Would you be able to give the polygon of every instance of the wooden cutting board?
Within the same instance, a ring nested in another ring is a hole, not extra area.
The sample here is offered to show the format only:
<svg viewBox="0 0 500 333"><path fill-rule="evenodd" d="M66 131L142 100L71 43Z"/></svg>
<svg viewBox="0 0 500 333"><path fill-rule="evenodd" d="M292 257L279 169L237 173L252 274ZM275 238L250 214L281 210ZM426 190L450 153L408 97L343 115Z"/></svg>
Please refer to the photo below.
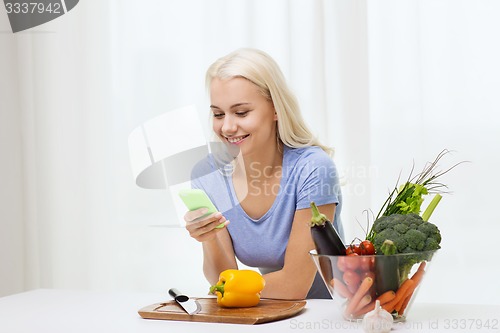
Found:
<svg viewBox="0 0 500 333"><path fill-rule="evenodd" d="M202 308L200 312L193 315L189 315L173 300L168 302L149 305L137 311L141 317L147 319L175 320L182 321L206 322L223 323L248 324L259 324L278 320L288 318L297 314L302 311L306 304L306 301L292 301L268 299L262 299L257 306L246 308L224 308L217 305L216 298L192 298L199 301Z"/></svg>

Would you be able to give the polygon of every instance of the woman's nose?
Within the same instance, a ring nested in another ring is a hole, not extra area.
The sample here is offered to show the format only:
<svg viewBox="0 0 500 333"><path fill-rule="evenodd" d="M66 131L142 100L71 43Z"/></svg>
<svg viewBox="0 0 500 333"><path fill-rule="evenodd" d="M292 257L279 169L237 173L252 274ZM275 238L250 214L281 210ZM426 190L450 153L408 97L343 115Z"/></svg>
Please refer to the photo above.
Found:
<svg viewBox="0 0 500 333"><path fill-rule="evenodd" d="M236 133L237 129L237 123L233 116L227 115L224 117L224 121L221 129L224 134L231 134Z"/></svg>

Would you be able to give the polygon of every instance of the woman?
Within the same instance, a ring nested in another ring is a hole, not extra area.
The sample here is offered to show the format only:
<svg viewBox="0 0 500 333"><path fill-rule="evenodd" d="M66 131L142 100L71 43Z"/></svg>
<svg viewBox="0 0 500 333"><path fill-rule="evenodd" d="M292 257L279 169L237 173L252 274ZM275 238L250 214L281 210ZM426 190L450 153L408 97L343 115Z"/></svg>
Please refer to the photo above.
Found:
<svg viewBox="0 0 500 333"><path fill-rule="evenodd" d="M228 166L219 169L217 159L212 155L195 167L192 174L193 187L204 189L220 212L202 218L206 210L202 208L185 214L186 227L191 236L202 243L204 258L204 273L210 284L216 284L220 271L238 268L237 260L250 267L258 267L266 280L266 285L260 296L267 298L287 299L326 298L331 297L319 276L308 252L314 247L308 223L311 217L310 201L314 201L342 235L340 219L341 196L336 169L329 155L330 150L315 139L303 121L295 98L290 91L278 66L271 57L261 51L253 49L240 49L216 61L207 71L206 82L209 89L214 132L235 159Z"/></svg>

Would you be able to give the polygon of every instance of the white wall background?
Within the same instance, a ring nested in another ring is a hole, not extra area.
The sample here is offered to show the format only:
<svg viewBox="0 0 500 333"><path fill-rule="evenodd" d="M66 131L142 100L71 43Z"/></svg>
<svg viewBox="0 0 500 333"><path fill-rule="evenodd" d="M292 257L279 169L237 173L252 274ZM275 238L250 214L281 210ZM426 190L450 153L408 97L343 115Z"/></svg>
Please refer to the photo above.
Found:
<svg viewBox="0 0 500 333"><path fill-rule="evenodd" d="M177 222L167 191L142 190L134 185L128 159L127 135L144 121L177 107L195 103L202 113L207 110L203 75L210 62L238 47L259 47L277 59L299 98L306 119L322 140L336 148L336 162L346 178L344 219L347 240L363 234L356 221L364 222L363 210L379 208L400 172L407 175L414 160L418 171L444 148L456 151L443 160L443 169L462 160L471 160L443 178L454 194L445 196L432 218L444 233L443 247L419 296L419 301L498 304L499 287L493 281L500 271L496 263L496 235L500 234L500 225L496 207L499 132L500 48L498 41L500 2L483 0L393 0L338 0L290 1L240 0L99 1L86 0L59 19L25 32L12 34L4 10L0 14L0 296L37 288L59 288L105 290L162 291L174 286L191 294L204 294L208 288L201 271L201 248Z"/></svg>

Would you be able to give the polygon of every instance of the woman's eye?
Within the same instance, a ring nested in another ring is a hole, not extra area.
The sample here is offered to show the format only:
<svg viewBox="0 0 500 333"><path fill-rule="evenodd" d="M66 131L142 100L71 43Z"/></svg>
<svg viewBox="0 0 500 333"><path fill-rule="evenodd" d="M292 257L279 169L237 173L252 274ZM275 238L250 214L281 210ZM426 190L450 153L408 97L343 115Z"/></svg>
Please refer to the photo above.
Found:
<svg viewBox="0 0 500 333"><path fill-rule="evenodd" d="M213 117L219 119L224 117L224 113L215 113L214 112Z"/></svg>
<svg viewBox="0 0 500 333"><path fill-rule="evenodd" d="M237 116L243 117L247 115L249 111L239 111L235 113Z"/></svg>

